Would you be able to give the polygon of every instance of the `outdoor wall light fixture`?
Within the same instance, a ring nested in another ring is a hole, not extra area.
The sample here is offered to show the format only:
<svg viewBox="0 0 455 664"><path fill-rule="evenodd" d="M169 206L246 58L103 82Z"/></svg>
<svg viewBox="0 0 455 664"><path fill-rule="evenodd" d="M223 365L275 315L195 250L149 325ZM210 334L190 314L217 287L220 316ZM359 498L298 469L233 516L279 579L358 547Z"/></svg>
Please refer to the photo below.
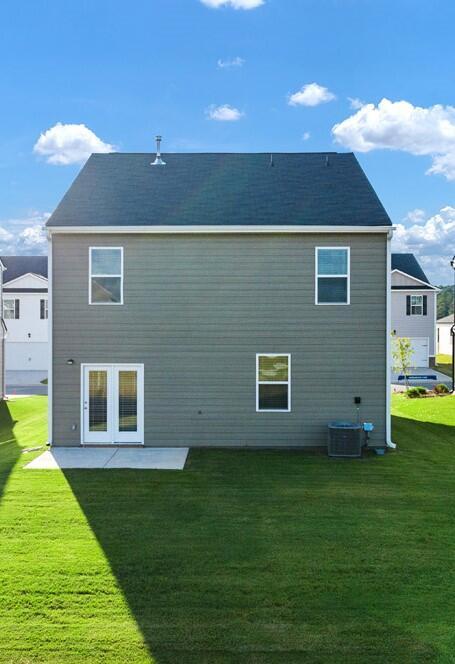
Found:
<svg viewBox="0 0 455 664"><path fill-rule="evenodd" d="M67 365L71 365L70 366L75 364L75 361L73 359L69 359L66 361Z"/></svg>

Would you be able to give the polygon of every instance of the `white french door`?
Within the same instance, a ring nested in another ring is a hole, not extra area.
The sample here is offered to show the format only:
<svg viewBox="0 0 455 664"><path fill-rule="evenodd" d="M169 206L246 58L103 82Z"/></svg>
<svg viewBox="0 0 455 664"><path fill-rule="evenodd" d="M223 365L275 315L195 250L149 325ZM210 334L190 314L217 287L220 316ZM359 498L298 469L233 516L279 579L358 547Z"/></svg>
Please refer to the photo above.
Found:
<svg viewBox="0 0 455 664"><path fill-rule="evenodd" d="M143 365L129 365L125 364L105 365L82 365L82 443L97 444L144 443L144 401L143 378Z"/></svg>

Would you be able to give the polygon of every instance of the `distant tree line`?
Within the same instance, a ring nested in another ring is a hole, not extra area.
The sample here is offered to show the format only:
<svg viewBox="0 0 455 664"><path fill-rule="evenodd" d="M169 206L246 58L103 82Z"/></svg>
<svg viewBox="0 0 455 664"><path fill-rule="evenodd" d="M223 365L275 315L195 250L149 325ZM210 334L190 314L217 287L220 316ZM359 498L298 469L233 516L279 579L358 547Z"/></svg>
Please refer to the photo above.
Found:
<svg viewBox="0 0 455 664"><path fill-rule="evenodd" d="M438 286L442 291L438 294L437 301L437 319L441 318L453 313L454 309L453 292L453 286Z"/></svg>

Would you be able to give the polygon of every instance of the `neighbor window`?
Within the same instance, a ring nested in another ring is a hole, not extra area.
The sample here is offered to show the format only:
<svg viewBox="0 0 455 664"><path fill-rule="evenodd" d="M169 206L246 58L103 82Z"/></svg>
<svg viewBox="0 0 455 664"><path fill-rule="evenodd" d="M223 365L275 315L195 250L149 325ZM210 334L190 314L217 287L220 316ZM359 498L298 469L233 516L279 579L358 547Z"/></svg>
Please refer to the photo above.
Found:
<svg viewBox="0 0 455 664"><path fill-rule="evenodd" d="M262 411L289 412L291 408L290 405L290 354L258 354L256 358L256 411Z"/></svg>
<svg viewBox="0 0 455 664"><path fill-rule="evenodd" d="M349 304L350 298L350 282L349 274L350 252L349 248L336 247L336 248L326 247L323 248L319 247L316 250L316 304Z"/></svg>
<svg viewBox="0 0 455 664"><path fill-rule="evenodd" d="M411 298L411 315L422 315L423 313L423 296L421 295L412 295Z"/></svg>
<svg viewBox="0 0 455 664"><path fill-rule="evenodd" d="M123 249L116 247L90 247L90 273L89 300L90 304L123 304Z"/></svg>
<svg viewBox="0 0 455 664"><path fill-rule="evenodd" d="M3 304L3 317L6 321L6 319L19 319L20 315L20 303L19 299L4 299Z"/></svg>
<svg viewBox="0 0 455 664"><path fill-rule="evenodd" d="M41 299L40 302L40 319L48 319L48 300L46 299Z"/></svg>

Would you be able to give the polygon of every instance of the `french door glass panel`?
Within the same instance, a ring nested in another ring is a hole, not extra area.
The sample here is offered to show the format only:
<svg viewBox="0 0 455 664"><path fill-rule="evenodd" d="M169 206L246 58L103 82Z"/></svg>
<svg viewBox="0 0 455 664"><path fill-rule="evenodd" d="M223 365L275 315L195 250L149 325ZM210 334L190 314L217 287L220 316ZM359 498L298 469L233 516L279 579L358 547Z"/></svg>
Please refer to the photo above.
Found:
<svg viewBox="0 0 455 664"><path fill-rule="evenodd" d="M83 443L143 443L143 366L117 365L107 366L85 367L84 374L84 394Z"/></svg>

